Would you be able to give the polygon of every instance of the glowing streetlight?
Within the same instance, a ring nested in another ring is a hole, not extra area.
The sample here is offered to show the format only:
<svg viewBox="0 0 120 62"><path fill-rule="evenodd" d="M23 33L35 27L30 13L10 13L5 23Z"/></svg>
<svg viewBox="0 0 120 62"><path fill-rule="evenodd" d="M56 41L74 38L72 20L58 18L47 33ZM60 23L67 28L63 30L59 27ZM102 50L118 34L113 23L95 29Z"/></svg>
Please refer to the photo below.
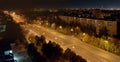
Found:
<svg viewBox="0 0 120 62"><path fill-rule="evenodd" d="M84 36L87 34L83 33L83 37Z"/></svg>
<svg viewBox="0 0 120 62"><path fill-rule="evenodd" d="M72 27L70 30L72 33L74 31Z"/></svg>
<svg viewBox="0 0 120 62"><path fill-rule="evenodd" d="M59 28L62 29L62 26L60 24Z"/></svg>
<svg viewBox="0 0 120 62"><path fill-rule="evenodd" d="M51 27L55 27L55 23L53 23L52 22Z"/></svg>
<svg viewBox="0 0 120 62"><path fill-rule="evenodd" d="M2 11L6 14L9 14L9 12L5 10L6 11Z"/></svg>
<svg viewBox="0 0 120 62"><path fill-rule="evenodd" d="M46 22L46 25L48 25L48 22Z"/></svg>
<svg viewBox="0 0 120 62"><path fill-rule="evenodd" d="M107 44L108 44L108 41L107 40L103 41Z"/></svg>
<svg viewBox="0 0 120 62"><path fill-rule="evenodd" d="M77 29L79 29L78 25L76 28Z"/></svg>
<svg viewBox="0 0 120 62"><path fill-rule="evenodd" d="M13 51L11 50L8 52L13 53Z"/></svg>

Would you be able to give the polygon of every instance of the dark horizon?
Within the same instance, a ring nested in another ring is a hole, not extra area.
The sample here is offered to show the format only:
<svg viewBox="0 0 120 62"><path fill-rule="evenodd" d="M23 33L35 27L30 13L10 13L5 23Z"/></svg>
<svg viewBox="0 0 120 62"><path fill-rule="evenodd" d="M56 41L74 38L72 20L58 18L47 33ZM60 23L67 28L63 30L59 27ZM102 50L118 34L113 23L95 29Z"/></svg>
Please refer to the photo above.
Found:
<svg viewBox="0 0 120 62"><path fill-rule="evenodd" d="M1 0L0 3L0 8L36 8L34 7L41 8L119 8L120 6L119 2L120 4L120 0Z"/></svg>

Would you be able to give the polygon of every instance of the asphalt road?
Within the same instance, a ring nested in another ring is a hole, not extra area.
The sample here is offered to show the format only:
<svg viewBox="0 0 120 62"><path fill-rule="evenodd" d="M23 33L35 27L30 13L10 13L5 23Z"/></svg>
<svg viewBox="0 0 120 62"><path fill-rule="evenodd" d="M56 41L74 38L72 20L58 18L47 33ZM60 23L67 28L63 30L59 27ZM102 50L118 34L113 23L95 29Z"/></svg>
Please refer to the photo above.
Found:
<svg viewBox="0 0 120 62"><path fill-rule="evenodd" d="M73 51L77 53L76 54L80 55L81 56L91 62L119 62L120 61L120 57L116 55L109 52L103 50L99 48L89 45L85 43L81 42L82 41L73 36L64 35L55 31L56 30L52 30L41 26L35 25L37 24L33 24L31 25L26 25L25 29L29 30L30 33L37 35L44 35L47 39L55 42L61 45L64 49L69 48Z"/></svg>

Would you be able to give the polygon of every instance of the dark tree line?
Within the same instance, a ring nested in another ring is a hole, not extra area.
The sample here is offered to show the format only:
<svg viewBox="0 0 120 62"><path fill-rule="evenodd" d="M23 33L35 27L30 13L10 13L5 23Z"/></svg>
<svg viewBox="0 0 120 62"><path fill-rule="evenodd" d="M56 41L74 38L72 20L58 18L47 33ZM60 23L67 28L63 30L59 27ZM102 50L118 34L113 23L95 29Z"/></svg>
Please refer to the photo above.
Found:
<svg viewBox="0 0 120 62"><path fill-rule="evenodd" d="M47 43L44 41L45 39L44 35L42 38L40 37L35 36L37 37L36 40L36 46L37 45L36 47L34 43L33 45L33 43L28 45L27 48L27 50L28 54L33 62L66 62L64 61L73 62L86 62L86 60L82 58L82 57L77 55L72 51L70 49L66 49L64 53L63 50L60 46L61 45L59 45L54 42L50 41ZM42 47L41 50L42 53L41 53L37 51L37 47L41 47L40 46ZM37 43L40 42L41 44L42 45L38 45Z"/></svg>
<svg viewBox="0 0 120 62"><path fill-rule="evenodd" d="M43 56L38 52L37 53L37 48L35 47L33 43L31 45L30 43L27 47L27 52L33 62L46 62L46 58Z"/></svg>

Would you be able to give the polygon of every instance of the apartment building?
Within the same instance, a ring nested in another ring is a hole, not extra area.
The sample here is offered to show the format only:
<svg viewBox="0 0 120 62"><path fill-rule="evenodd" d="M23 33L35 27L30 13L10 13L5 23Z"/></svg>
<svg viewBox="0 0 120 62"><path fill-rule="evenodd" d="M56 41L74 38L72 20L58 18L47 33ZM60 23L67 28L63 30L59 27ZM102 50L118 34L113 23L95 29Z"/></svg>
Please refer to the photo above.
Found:
<svg viewBox="0 0 120 62"><path fill-rule="evenodd" d="M107 33L111 36L117 35L120 34L120 28L118 28L119 26L117 21L113 21L101 20L92 19L84 18L75 17L65 16L59 16L59 18L63 19L61 20L70 21L78 21L78 22L87 26L89 24L90 25L94 25L96 27L96 31L97 35L100 31L100 28L101 30L104 26L108 31Z"/></svg>

